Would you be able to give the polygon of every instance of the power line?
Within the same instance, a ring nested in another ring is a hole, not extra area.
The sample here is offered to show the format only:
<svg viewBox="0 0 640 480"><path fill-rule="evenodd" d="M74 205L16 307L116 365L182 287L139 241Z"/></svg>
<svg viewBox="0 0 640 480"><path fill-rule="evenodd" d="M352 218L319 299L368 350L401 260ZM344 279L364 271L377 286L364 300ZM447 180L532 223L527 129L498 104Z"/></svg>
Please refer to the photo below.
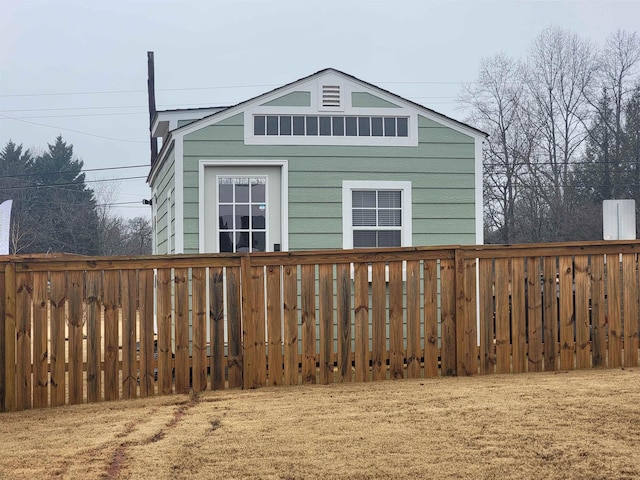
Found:
<svg viewBox="0 0 640 480"><path fill-rule="evenodd" d="M1 175L0 178L11 178L34 177L43 176L60 175L74 173L70 171L60 171L56 172L30 173L23 174L5 175ZM101 171L119 170L135 168L142 168L144 167L149 168L149 164L143 164L139 165L123 166L109 167L86 169L81 169L77 174L83 173Z"/></svg>
<svg viewBox="0 0 640 480"><path fill-rule="evenodd" d="M81 183L75 183L71 182L55 184L38 184L22 186L0 187L0 190L20 190L38 188L55 188L71 186L78 186L82 184L119 181L146 179L148 176L134 176L130 177L124 177L109 179L86 180Z"/></svg>
<svg viewBox="0 0 640 480"><path fill-rule="evenodd" d="M130 143L148 143L148 141L122 139L94 134L73 129L39 123L25 120L18 118L8 116L0 113L0 117L7 119L25 123L40 126L73 132L76 133L93 137L100 138L108 140L125 142Z"/></svg>
<svg viewBox="0 0 640 480"><path fill-rule="evenodd" d="M92 95L138 93L146 93L148 90L138 89L131 90L113 90L69 92L54 92L11 94L0 94L0 97L29 97L52 96ZM238 89L241 88L272 88L282 86L282 84L254 84L252 85L230 85L214 86L192 87L162 88L156 90L157 92L168 91L187 91L210 90ZM410 85L457 85L471 83L478 83L475 81L373 81L372 84L387 84Z"/></svg>

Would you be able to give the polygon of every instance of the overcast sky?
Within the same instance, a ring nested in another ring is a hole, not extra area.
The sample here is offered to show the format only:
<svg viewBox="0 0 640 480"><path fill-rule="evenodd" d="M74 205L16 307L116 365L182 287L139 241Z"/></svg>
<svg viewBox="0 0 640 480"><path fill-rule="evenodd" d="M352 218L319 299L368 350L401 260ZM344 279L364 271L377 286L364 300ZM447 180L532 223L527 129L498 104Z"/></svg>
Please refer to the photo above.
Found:
<svg viewBox="0 0 640 480"><path fill-rule="evenodd" d="M44 148L61 134L87 169L144 165L145 167L87 172L88 180L146 176L148 172L147 51L154 51L157 109L231 105L328 67L336 68L459 120L466 119L455 103L462 83L475 81L481 59L503 51L516 58L523 58L536 36L548 25L559 25L600 45L607 36L618 29L637 31L640 26L640 1L533 1L327 0L317 1L295 0L181 0L0 0L0 149L10 140L27 148ZM140 202L151 195L144 178L116 181L117 196L118 210L125 217L151 214Z"/></svg>

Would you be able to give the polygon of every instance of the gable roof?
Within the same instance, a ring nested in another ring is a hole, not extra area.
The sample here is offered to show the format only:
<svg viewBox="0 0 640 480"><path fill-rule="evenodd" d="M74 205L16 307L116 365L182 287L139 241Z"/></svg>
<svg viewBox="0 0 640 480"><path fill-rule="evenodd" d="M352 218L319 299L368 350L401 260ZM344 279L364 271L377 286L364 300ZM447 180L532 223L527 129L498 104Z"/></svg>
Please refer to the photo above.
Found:
<svg viewBox="0 0 640 480"><path fill-rule="evenodd" d="M333 68L326 68L309 75L251 98L229 107L209 107L189 109L159 111L154 118L155 125L160 115L182 113L204 113L208 110L214 112L185 125L165 131L165 135L161 150L153 161L147 180L149 182L155 170L162 161L158 162L171 147L175 136L198 130L215 122L242 112L247 107L260 104L270 98L277 97L279 93L285 94L299 85L319 77L329 74L333 74L343 78L348 81L359 85L369 90L380 93L386 97L407 107L412 108L433 119L469 135L482 139L489 137L487 133L422 105L407 99L387 90L362 80L354 76Z"/></svg>
<svg viewBox="0 0 640 480"><path fill-rule="evenodd" d="M229 113L242 110L243 107L257 102L264 98L273 96L280 92L284 92L299 84L306 82L316 77L319 77L328 73L332 73L359 84L369 89L375 90L400 102L411 106L448 123L452 123L472 134L488 137L487 133L422 105L407 99L387 90L362 80L354 76L333 68L326 68L317 72L256 96L232 106L224 108L219 111L204 117L199 120L172 130L172 132L178 133L196 127L203 126L216 117Z"/></svg>

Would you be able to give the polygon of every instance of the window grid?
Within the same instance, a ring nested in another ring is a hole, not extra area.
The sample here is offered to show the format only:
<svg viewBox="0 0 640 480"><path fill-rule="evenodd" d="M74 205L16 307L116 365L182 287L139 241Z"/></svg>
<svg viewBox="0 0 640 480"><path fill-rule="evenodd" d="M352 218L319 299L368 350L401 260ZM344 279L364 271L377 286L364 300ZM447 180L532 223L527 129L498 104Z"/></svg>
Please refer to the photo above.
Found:
<svg viewBox="0 0 640 480"><path fill-rule="evenodd" d="M382 116L355 116L341 115L337 116L319 115L255 115L253 119L254 125L254 135L259 136L314 136L353 137L408 137L408 117Z"/></svg>
<svg viewBox="0 0 640 480"><path fill-rule="evenodd" d="M352 190L352 231L354 248L392 247L401 246L402 240L402 192L398 190Z"/></svg>
<svg viewBox="0 0 640 480"><path fill-rule="evenodd" d="M266 177L228 177L218 177L218 210L219 252L266 251Z"/></svg>

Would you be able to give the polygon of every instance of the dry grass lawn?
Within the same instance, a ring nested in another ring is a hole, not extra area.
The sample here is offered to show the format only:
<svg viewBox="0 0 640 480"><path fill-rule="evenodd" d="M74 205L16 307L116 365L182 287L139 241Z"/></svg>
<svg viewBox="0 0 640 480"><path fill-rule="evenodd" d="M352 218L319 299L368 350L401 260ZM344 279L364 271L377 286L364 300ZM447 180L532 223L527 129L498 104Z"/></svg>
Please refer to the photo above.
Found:
<svg viewBox="0 0 640 480"><path fill-rule="evenodd" d="M196 396L174 396L0 414L0 478L213 479L255 478L274 479L462 478L485 479L531 478L620 479L640 478L640 369L630 370L605 370L394 381L363 384L269 388L250 391L207 392Z"/></svg>

